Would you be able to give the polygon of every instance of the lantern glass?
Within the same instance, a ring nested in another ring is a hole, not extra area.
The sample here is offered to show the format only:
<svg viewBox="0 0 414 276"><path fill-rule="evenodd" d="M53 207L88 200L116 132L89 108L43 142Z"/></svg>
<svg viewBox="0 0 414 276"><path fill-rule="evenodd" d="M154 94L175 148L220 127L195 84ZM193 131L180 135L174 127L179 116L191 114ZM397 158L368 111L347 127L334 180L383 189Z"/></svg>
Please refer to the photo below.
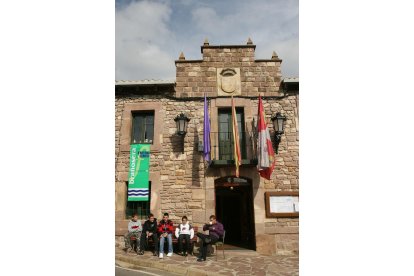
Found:
<svg viewBox="0 0 414 276"><path fill-rule="evenodd" d="M272 118L272 121L274 129L277 133L278 130L278 127L277 118Z"/></svg>
<svg viewBox="0 0 414 276"><path fill-rule="evenodd" d="M183 130L184 128L184 122L182 118L181 118L177 120L177 130L180 134Z"/></svg>
<svg viewBox="0 0 414 276"><path fill-rule="evenodd" d="M189 119L183 114L181 114L175 118L177 129L177 134L181 135L185 135L186 133Z"/></svg>
<svg viewBox="0 0 414 276"><path fill-rule="evenodd" d="M283 132L284 128L284 118L282 117L278 117L276 121L277 121L277 131L282 132Z"/></svg>
<svg viewBox="0 0 414 276"><path fill-rule="evenodd" d="M284 132L284 122L286 119L286 117L282 115L278 112L274 117L272 117L273 124L275 131L275 132L280 133L280 134Z"/></svg>
<svg viewBox="0 0 414 276"><path fill-rule="evenodd" d="M182 131L186 133L188 125L188 121L186 117L183 121L183 127Z"/></svg>

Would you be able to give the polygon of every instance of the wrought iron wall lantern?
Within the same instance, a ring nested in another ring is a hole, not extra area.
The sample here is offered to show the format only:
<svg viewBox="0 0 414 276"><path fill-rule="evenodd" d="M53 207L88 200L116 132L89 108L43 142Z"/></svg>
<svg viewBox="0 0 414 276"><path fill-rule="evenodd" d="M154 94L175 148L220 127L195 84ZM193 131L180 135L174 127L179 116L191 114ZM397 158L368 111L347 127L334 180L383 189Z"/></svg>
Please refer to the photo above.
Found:
<svg viewBox="0 0 414 276"><path fill-rule="evenodd" d="M277 112L271 119L274 127L275 133L275 151L277 155L278 153L278 147L281 140L281 136L284 132L284 122L286 121L286 117L284 116L279 112Z"/></svg>
<svg viewBox="0 0 414 276"><path fill-rule="evenodd" d="M184 153L184 138L187 132L188 123L190 120L187 116L182 113L181 114L177 116L174 120L176 123L177 130L176 134L177 134L180 136L182 136L182 153Z"/></svg>

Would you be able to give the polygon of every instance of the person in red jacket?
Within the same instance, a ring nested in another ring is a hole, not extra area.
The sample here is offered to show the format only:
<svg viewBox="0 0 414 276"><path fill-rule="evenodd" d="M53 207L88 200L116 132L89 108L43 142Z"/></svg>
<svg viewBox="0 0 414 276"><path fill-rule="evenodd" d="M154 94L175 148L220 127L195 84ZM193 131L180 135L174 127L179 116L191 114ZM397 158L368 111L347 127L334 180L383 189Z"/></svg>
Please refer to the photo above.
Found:
<svg viewBox="0 0 414 276"><path fill-rule="evenodd" d="M168 213L164 213L163 218L159 223L158 227L158 231L160 238L160 251L159 258L163 258L164 248L164 242L165 238L167 238L168 244L168 252L167 256L169 257L172 256L173 252L172 239L173 230L174 230L173 226L173 222L169 219L169 215Z"/></svg>

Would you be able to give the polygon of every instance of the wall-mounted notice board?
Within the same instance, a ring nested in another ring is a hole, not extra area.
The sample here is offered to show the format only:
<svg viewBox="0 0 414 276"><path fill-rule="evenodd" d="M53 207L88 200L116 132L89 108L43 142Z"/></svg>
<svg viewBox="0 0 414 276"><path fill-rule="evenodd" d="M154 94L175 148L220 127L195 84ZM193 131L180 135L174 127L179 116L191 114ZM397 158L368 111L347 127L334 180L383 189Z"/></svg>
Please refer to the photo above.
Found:
<svg viewBox="0 0 414 276"><path fill-rule="evenodd" d="M274 218L295 217L299 217L299 192L265 192L266 218Z"/></svg>

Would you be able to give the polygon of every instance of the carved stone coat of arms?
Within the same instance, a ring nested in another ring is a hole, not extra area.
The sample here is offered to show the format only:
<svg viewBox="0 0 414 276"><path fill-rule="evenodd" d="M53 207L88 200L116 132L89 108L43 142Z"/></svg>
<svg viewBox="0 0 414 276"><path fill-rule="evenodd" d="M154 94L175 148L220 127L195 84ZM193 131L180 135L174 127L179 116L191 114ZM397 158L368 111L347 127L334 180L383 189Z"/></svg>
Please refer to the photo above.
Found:
<svg viewBox="0 0 414 276"><path fill-rule="evenodd" d="M217 81L218 95L221 96L240 95L241 93L240 72L240 68L217 68Z"/></svg>

